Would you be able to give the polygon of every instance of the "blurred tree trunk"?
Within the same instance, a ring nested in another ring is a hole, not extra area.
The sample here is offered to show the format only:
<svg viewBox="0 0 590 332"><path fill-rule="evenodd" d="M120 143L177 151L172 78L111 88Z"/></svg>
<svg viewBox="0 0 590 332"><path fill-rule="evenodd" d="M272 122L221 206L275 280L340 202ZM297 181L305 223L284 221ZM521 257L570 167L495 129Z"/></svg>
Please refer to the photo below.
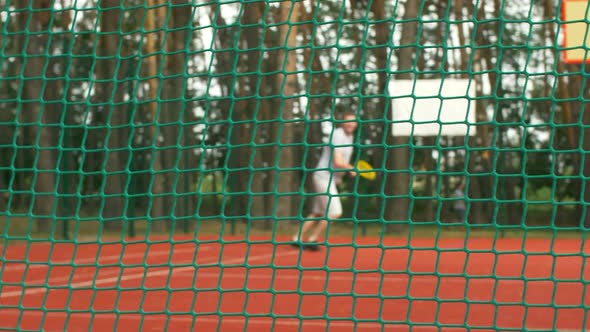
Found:
<svg viewBox="0 0 590 332"><path fill-rule="evenodd" d="M268 180L274 189L276 188L273 208L276 212L276 218L282 218L282 222L295 219L298 211L297 200L300 194L299 181L296 181L299 168L295 162L295 155L298 148L295 134L297 123L293 122L295 101L294 97L297 93L297 65L298 61L296 50L299 29L297 24L303 6L303 2L282 2L280 8L280 15L279 26L280 35L277 46L279 47L277 69L283 72L277 76L277 89L281 97L276 108L279 112L275 114L271 129L271 136L273 149L268 160L270 165L277 167L276 171L270 171Z"/></svg>
<svg viewBox="0 0 590 332"><path fill-rule="evenodd" d="M22 171L15 169L18 165L18 159L13 159L20 149L15 146L14 141L17 134L16 118L14 112L16 104L10 106L7 101L13 99L10 79L0 83L0 100L2 104L0 111L0 128L2 129L0 133L0 212L9 212L15 208L18 204L18 198L21 196L13 191L18 190L18 176ZM5 45L5 53L18 54L22 46L17 42L11 42L14 38L7 38L6 34L0 34L0 45ZM20 30L20 19L17 18L16 23L5 20L0 20L0 27L1 31L15 32L15 30ZM16 76L14 71L21 61L19 59L16 66L7 66L6 70L2 72L5 77L12 77ZM0 60L0 69L10 61L7 57Z"/></svg>
<svg viewBox="0 0 590 332"><path fill-rule="evenodd" d="M274 187L270 178L272 171L267 167L275 167L275 163L272 159L274 151L272 146L276 141L272 136L273 121L277 106L272 98L279 92L273 84L275 75L269 74L275 70L277 61L276 51L265 51L259 53L256 57L248 58L248 61L263 58L262 62L255 64L253 62L248 64L249 71L255 73L256 79L252 79L251 83L256 82L256 86L251 86L250 91L261 98L255 98L251 103L253 134L251 164L252 170L250 174L251 184L250 188L253 194L249 199L250 205L249 217L252 221L251 227L269 229L273 226L273 217L272 207L274 203ZM271 15L263 16L265 4L260 3L259 15L262 21L270 19ZM260 40L260 46L271 45L274 38L270 38L270 43L266 40ZM269 36L277 33L267 31Z"/></svg>
<svg viewBox="0 0 590 332"><path fill-rule="evenodd" d="M163 168L163 161L165 158L165 151L162 147L167 143L162 136L163 126L165 121L164 118L168 116L166 112L160 111L162 108L162 104L160 100L160 83L159 70L162 57L162 38L159 38L164 24L160 12L165 7L161 7L163 0L148 0L145 10L145 22L144 26L145 32L145 57L143 58L146 63L149 91L149 101L148 106L152 121L151 133L153 148L151 157L152 167L152 177L151 175L152 186L150 199L151 207L149 216L153 231L160 232L165 231L165 225L170 215L171 203L167 194L167 180Z"/></svg>
<svg viewBox="0 0 590 332"><path fill-rule="evenodd" d="M3 109L0 112L0 191L0 214L6 211L8 212L15 207L7 205L11 195L10 181L8 181L9 177L13 176L11 167L13 167L13 158L15 151L13 143L16 132L14 124L15 120L14 115L11 110ZM10 99L5 92L6 89L2 88L0 91L0 100L8 100ZM14 205L14 200L12 200L10 205ZM0 22L0 28L3 26Z"/></svg>
<svg viewBox="0 0 590 332"><path fill-rule="evenodd" d="M502 175L493 179L491 175L488 178L491 186L485 188L496 188L495 197L493 197L491 192L485 194L493 200L494 209L490 209L491 211L496 210L496 223L501 224L506 224L519 221L518 212L515 204L506 203L506 201L515 200L515 181L509 174L512 168L509 164L513 162L513 157L506 151L501 152L499 151L508 148L507 133L505 121L504 110L508 108L501 100L494 99L494 110L495 132L491 139L496 141L490 144L498 155L497 162L494 166L494 171ZM498 77L497 73L501 68L500 59L502 58L500 26L501 9L502 3L498 0L494 0L494 19L498 19L492 26L494 30L489 34L485 33L481 30L481 45L487 45L494 46L484 53L483 59L488 71L489 85L492 90L492 95L502 98L506 95L502 80L502 77ZM497 40L490 40L489 35L496 36Z"/></svg>
<svg viewBox="0 0 590 332"><path fill-rule="evenodd" d="M51 28L50 24L52 2L45 0L32 2L33 13L28 11L29 1L24 0L16 2L17 9L23 10L18 15L19 48L23 55L20 60L22 76L20 94L21 108L18 114L20 123L27 127L22 134L25 145L31 145L35 154L32 201L34 217L38 217L37 224L39 230L46 231L50 229L56 215L59 211L56 198L57 178L57 154L56 149L58 136L57 132L61 111L60 103L54 102L61 99L60 93L62 88L60 80L42 80L44 76L57 76L48 62L52 60L45 55L51 54L52 50L48 41L48 33Z"/></svg>
<svg viewBox="0 0 590 332"><path fill-rule="evenodd" d="M194 214L194 201L190 195L190 187L197 175L195 168L191 172L190 161L192 153L190 149L193 145L189 137L192 133L192 126L186 123L190 121L190 114L192 110L189 103L185 99L185 94L187 90L188 56L192 27L193 9L188 0L174 0L167 26L170 31L166 35L166 54L163 58L163 67L164 73L161 104L162 108L163 122L162 132L164 140L165 150L157 154L162 158L165 180L165 191L169 207L166 216L170 216L173 222L181 217L181 226L189 222L188 218Z"/></svg>
<svg viewBox="0 0 590 332"><path fill-rule="evenodd" d="M15 196L12 192L11 184L10 177L14 177L13 158L16 151L14 144L14 140L16 133L15 118L12 107L8 107L6 101L13 99L10 95L9 86L11 82L7 80L8 81L0 82L0 157L0 213L9 212L14 208L15 200ZM5 20L0 20L0 31L15 31ZM0 34L0 45L8 45L10 38L5 38L5 34ZM0 59L0 68L2 68L9 59ZM10 199L11 206L8 205ZM7 77L13 76L9 74Z"/></svg>
<svg viewBox="0 0 590 332"><path fill-rule="evenodd" d="M382 121L383 124L376 136L375 143L379 144L379 149L375 155L373 162L374 166L379 169L389 170L386 162L391 136L390 126L391 116L390 102L387 98L388 82L388 77L391 71L389 58L391 57L391 51L388 44L391 37L391 22L382 22L375 25L377 49L375 47L376 67L378 71L378 86L377 90L379 93L376 97L378 100L376 107L368 112L371 120L375 120ZM386 9L384 0L375 0L372 5L371 10L374 16L374 19L380 21L386 19ZM377 199L377 210L386 213L382 216L384 220L391 220L391 218L384 209L389 199L380 195ZM384 184L389 177L385 173L378 173ZM371 130L372 125L370 122L365 130ZM351 1L351 6L356 5L356 1ZM390 14L395 16L395 13Z"/></svg>
<svg viewBox="0 0 590 332"><path fill-rule="evenodd" d="M222 133L231 133L231 127L230 118L235 106L233 99L235 91L233 75L233 62L237 54L233 49L234 45L234 38L237 28L232 26L228 26L225 20L221 14L221 10L219 6L214 6L210 16L212 23L214 20L219 29L215 41L215 47L219 50L224 50L216 53L218 66L216 67L220 82L223 98L219 103L219 114L220 122L223 126ZM231 215L231 206L226 206L224 211L215 211L215 214L224 215ZM224 185L222 190L227 194L232 189L231 186ZM208 207L201 207L198 212L199 214ZM231 138L227 136L225 144L228 144ZM235 179L237 178L230 173L230 178ZM224 167L227 166L223 164L218 166ZM234 199L230 198L229 203ZM228 197L226 194L224 197Z"/></svg>
<svg viewBox="0 0 590 332"><path fill-rule="evenodd" d="M275 125L275 114L278 107L277 103L270 96L276 95L278 91L272 83L277 80L267 74L276 68L277 57L270 55L267 60L263 62L260 67L259 86L258 93L262 98L257 101L253 118L253 147L252 164L253 170L251 174L251 191L256 194L250 198L251 206L251 210L250 217L258 218L252 224L253 227L258 227L269 230L273 225L273 207L276 199L274 185L271 178L275 170L268 170L268 166L272 168L277 167L275 160L276 156L273 146L278 141L273 136L273 128Z"/></svg>
<svg viewBox="0 0 590 332"><path fill-rule="evenodd" d="M10 182L9 177L14 177L13 158L15 150L13 145L13 141L16 134L15 125L15 120L12 107L0 106L0 135L0 213L10 211L11 207L7 205L11 196L13 188L9 188ZM9 90L10 80L0 82L0 102L4 102L11 99ZM5 20L0 20L0 31L14 31ZM0 34L0 45L10 45L10 38L5 38L5 34ZM1 69L8 60L6 58L0 60L0 67ZM10 202L13 206L15 202L13 197ZM6 51L10 52L9 47L5 46Z"/></svg>
<svg viewBox="0 0 590 332"><path fill-rule="evenodd" d="M589 123L588 113L585 109L587 104L572 100L579 96L586 76L580 75L563 75L567 72L581 70L579 65L568 66L562 61L555 47L551 47L550 50L557 69L557 88L555 97L559 99L562 111L560 116L554 120L562 126L553 129L554 135L552 149L559 150L564 149L573 150L578 148L580 144L579 139L581 132L584 131L584 139L582 143L584 152L589 148L588 135L586 127ZM586 168L582 171L585 177L590 173L589 165L586 154L573 154L572 174L580 174L583 161ZM590 201L590 190L582 192L583 180L579 178L572 179L575 196L580 197L582 203ZM576 210L576 219L585 227L590 227L590 214L585 204L579 204ZM559 22L544 24L543 32L547 43L553 43L557 40L556 33ZM543 10L543 21L555 20L555 7L551 1L546 1ZM557 205L558 218L570 218L565 212L565 205ZM558 162L555 162L556 168L552 171L558 175ZM550 92L549 81L546 86L548 96ZM578 126L580 121L585 125L581 130ZM567 142L566 146L559 146L562 141ZM556 186L559 191L563 181ZM557 105L548 105L549 109ZM587 188L590 183L586 183Z"/></svg>
<svg viewBox="0 0 590 332"><path fill-rule="evenodd" d="M477 133L475 139L469 138L467 146L470 151L468 155L469 160L465 161L468 165L468 174L471 178L469 182L469 187L466 193L471 198L477 199L481 201L470 203L470 214L468 217L469 222L480 223L486 223L491 221L493 212L492 193L494 186L494 180L492 176L491 177L494 157L493 142L491 142L490 125L477 125ZM487 48L479 50L475 50L474 61L474 66L470 69L477 72L483 72L487 70L492 70L486 60L492 52ZM477 107L476 122L482 123L490 121L486 113L489 102L481 99L476 102ZM472 2L467 1L467 14L469 18L473 18L477 17L483 19L485 16L485 1L480 4L479 10L474 6ZM480 45L487 45L486 42L483 28L478 28L475 32L475 40L471 42ZM476 87L476 95L480 96L483 95L483 86L482 75L475 75ZM475 148L480 148L482 147L488 148L485 150L475 151ZM469 60L466 60L465 68L469 68ZM471 30L469 35L472 35Z"/></svg>
<svg viewBox="0 0 590 332"><path fill-rule="evenodd" d="M461 72L460 77L463 78L469 78L469 58L466 47L467 41L465 30L467 27L468 31L467 35L471 37L472 29L469 24L461 23L457 23L458 25L457 30L458 34L460 61L460 68L459 68ZM468 19L463 16L465 11L473 13L473 10L470 11L465 5L464 0L455 0L454 8L455 10L455 20L458 22ZM471 4L471 8L473 7Z"/></svg>
<svg viewBox="0 0 590 332"><path fill-rule="evenodd" d="M425 216L425 221L431 222L440 221L440 215L438 215L440 201L438 199L442 193L438 192L438 185L441 177L439 161L433 157L433 153L436 149L439 153L439 157L443 151L437 148L441 145L441 137L436 137L432 136L423 138L425 156L424 163L425 169L429 172L426 177L425 194L428 197ZM435 45L444 45L438 49L434 57L434 63L433 68L442 72L449 72L448 58L450 57L449 43L453 42L451 38L445 40L445 35L450 33L446 30L450 27L445 23L448 14L445 7L451 4L440 2L435 4L437 8L437 14L438 20L435 38Z"/></svg>
<svg viewBox="0 0 590 332"><path fill-rule="evenodd" d="M128 112L125 106L118 105L124 100L125 86L122 82L126 73L126 61L122 61L123 54L122 43L122 23L124 19L123 14L120 8L121 0L100 0L101 9L100 16L101 25L97 53L101 58L96 60L96 99L95 103L106 119L107 131L105 136L106 162L106 172L103 180L104 186L104 202L102 214L107 228L122 228L121 220L125 219L127 183L127 149L129 137L128 120Z"/></svg>
<svg viewBox="0 0 590 332"><path fill-rule="evenodd" d="M75 69L80 67L80 59L68 57L54 59L55 64L62 68L64 73L61 75L54 75L54 80L60 77L64 80L62 90L56 97L57 100L66 100L67 102L59 105L65 113L60 121L63 121L61 126L61 138L64 149L58 159L61 163L60 167L61 179L58 192L62 193L60 208L62 209L61 216L68 218L76 218L77 212L77 207L81 204L80 199L80 195L76 195L78 185L83 177L75 171L79 169L76 157L75 152L80 146L80 142L76 142L74 137L76 124L75 113L75 108L69 101L73 100L73 88L71 82L65 80L74 80L78 77ZM61 47L64 54L79 55L79 47L75 47L75 39L71 31L70 25L72 20L71 15L71 11L65 11L54 14L59 16L60 25L64 32L63 39ZM61 0L62 8L68 8L65 5L65 0Z"/></svg>
<svg viewBox="0 0 590 332"><path fill-rule="evenodd" d="M488 154L477 153L473 149L488 141L488 127L485 125L478 125L475 138L466 137L463 141L467 150L465 156L465 162L468 172L466 177L460 180L466 181L466 190L465 195L471 198L479 198L483 197L482 186L482 178L478 176L474 176L470 179L471 175L482 171L483 165L487 160ZM467 36L472 36L473 30L470 24L460 23L458 29L459 50L461 78L470 78L469 73L477 69L477 61L470 67L470 57L465 46L471 44L474 40L468 40ZM475 8L472 2L463 0L457 0L455 3L455 19L459 22L475 17ZM466 216L466 222L473 221L477 223L481 222L484 217L484 203L478 202L470 203L470 215ZM476 100L476 122L487 122L487 116L485 110L485 101ZM473 78L476 88L476 95L482 95L482 82L481 75L475 75ZM481 60L476 57L475 60Z"/></svg>
<svg viewBox="0 0 590 332"><path fill-rule="evenodd" d="M301 148L301 164L307 169L312 169L316 167L318 162L322 147L311 147L310 144L317 145L323 143L323 132L321 122L317 121L321 116L322 109L332 110L333 98L325 95L331 94L332 83L330 78L330 74L326 71L321 61L321 54L317 49L312 52L312 48L317 41L311 38L316 34L317 25L311 23L316 14L316 6L311 6L308 12L304 5L301 9L301 22L310 22L300 26L302 40L303 50L303 63L306 68L312 68L304 72L306 90L309 91L308 98L309 107L308 112L305 116L307 120L316 120L313 122L308 122L305 126L302 140L306 145ZM311 192L315 191L310 171L304 171L302 174L303 185L306 191ZM303 212L305 217L311 210L307 209L312 206L307 206ZM303 200L301 204L307 204Z"/></svg>
<svg viewBox="0 0 590 332"><path fill-rule="evenodd" d="M256 192L251 182L253 161L254 129L256 125L254 120L258 104L258 93L259 65L262 45L261 30L261 23L264 4L254 2L243 5L242 15L238 19L240 27L238 34L240 46L236 65L241 73L249 73L246 75L234 76L235 84L239 90L227 98L240 98L228 111L229 124L227 148L227 183L223 183L225 188L231 188L231 193L227 193L229 197L225 202L225 215L244 221L250 220L249 216L261 215L265 208L260 204L253 204L251 192ZM257 184L262 188L262 183Z"/></svg>
<svg viewBox="0 0 590 332"><path fill-rule="evenodd" d="M585 187L582 195L578 196L582 199L582 204L579 204L580 207L577 212L579 214L578 219L584 228L590 228L590 210L586 204L590 204L590 153L584 153L581 157L584 163L583 174L586 179L582 182L586 185L579 188ZM583 152L590 151L590 107L587 103L583 103L582 108L583 115L582 120L584 137L582 142ZM587 88L582 94L586 100L590 99L590 93ZM589 81L586 75L584 78L584 86L588 86ZM588 67L585 63L584 66Z"/></svg>
<svg viewBox="0 0 590 332"><path fill-rule="evenodd" d="M578 145L579 130L578 132L575 125L579 119L576 119L576 115L574 111L574 102L570 101L566 101L561 104L563 109L562 116L562 121L567 124L572 124L564 129L555 128L556 136L566 136L569 144L568 149L575 149ZM557 97L560 99L568 99L577 97L581 88L581 84L578 86L574 85L576 89L571 89L572 85L567 82L579 81L575 83L581 83L580 77L564 75L557 75ZM562 61L557 53L557 49L553 47L549 48L552 53L553 59L556 63L558 73L563 73L568 70L567 65ZM551 1L545 1L543 20L551 20L555 19L555 8ZM549 42L553 42L557 40L556 32L557 28L557 24L544 24L546 32ZM580 155L577 159L574 165L579 166ZM574 65L573 69L579 69L579 66ZM577 170L573 172L577 173Z"/></svg>
<svg viewBox="0 0 590 332"><path fill-rule="evenodd" d="M400 230L399 223L409 222L410 216L410 195L412 190L410 182L411 167L410 162L410 145L412 142L410 137L398 136L393 136L387 126L384 132L387 149L386 153L387 167L389 174L385 175L385 194L388 197L385 202L385 221L394 222L388 226L388 231ZM419 42L417 35L420 12L421 1L407 1L405 7L404 20L410 20L402 25L401 31L400 48L398 54L398 73L395 79L409 79L413 78L412 73L408 72L413 69L417 46ZM389 125L392 119L389 109L385 108L388 113L384 115Z"/></svg>

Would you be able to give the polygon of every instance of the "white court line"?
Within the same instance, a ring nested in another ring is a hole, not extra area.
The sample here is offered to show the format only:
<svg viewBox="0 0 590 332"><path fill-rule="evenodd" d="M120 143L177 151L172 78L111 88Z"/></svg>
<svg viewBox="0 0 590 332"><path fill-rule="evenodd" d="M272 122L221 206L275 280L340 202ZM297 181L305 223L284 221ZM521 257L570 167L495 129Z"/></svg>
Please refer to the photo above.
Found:
<svg viewBox="0 0 590 332"><path fill-rule="evenodd" d="M121 314L117 315L112 313L77 313L53 312L47 313L36 311L31 311L23 314L25 317L30 316L40 316L45 315L53 317L58 316L67 316L71 321L73 317L88 316L88 319L92 318L95 323L100 320L108 318L112 320L117 319L119 324L125 321L132 321L143 320L142 331L153 330L160 330L162 326L148 326L153 321L161 321L166 320L166 326L176 323L191 323L196 322L195 325L217 323L221 320L223 324L243 324L249 327L269 327L274 325L276 327L311 327L328 328L328 323L330 328L348 328L353 327L366 329L371 328L371 330L376 329L380 331L390 329L394 330L401 329L411 329L410 322L400 322L402 321L380 323L378 322L354 322L341 319L330 321L330 319L317 319L277 318L273 321L271 317L247 317L248 321L246 325L246 317L226 316L211 317L210 315L190 317L169 315L165 318L161 317L156 317L150 314L130 313ZM525 328L529 331L544 331L553 330L557 332L589 332L590 330L586 329L553 329L553 327L547 327L546 329L540 328ZM10 311L2 313L2 316L20 316L21 312ZM430 328L439 330L440 326L433 325L431 326L421 324L419 328L426 329ZM470 325L468 326L453 326L452 329L473 328L478 325Z"/></svg>
<svg viewBox="0 0 590 332"><path fill-rule="evenodd" d="M8 266L4 265L0 266L0 273L37 269L39 268L66 267L71 266L65 264L71 264L72 268L76 264L105 264L104 260L109 260L114 259L116 263L118 260L142 257L146 257L170 255L170 251L164 252L159 250L154 253L147 252L124 255L123 253L116 255L97 256L97 258L91 258L79 260L64 260L60 261L38 262L40 261L30 262L29 264L21 262L7 262ZM196 249L175 249L172 254L190 252L196 252ZM212 249L210 247L198 248L199 251L207 251Z"/></svg>
<svg viewBox="0 0 590 332"><path fill-rule="evenodd" d="M211 260L208 262L203 262L199 263L194 266L186 266L178 268L174 271L164 268L161 270L150 272L143 272L120 276L121 277L99 278L88 281L74 283L66 286L72 290L76 288L95 286L116 282L131 280L141 279L153 276L166 276L173 272L184 272L192 270L199 267L199 265L215 263L218 260ZM226 264L234 264L241 263L244 259L246 264L252 261L256 261L269 258L289 256L301 253L298 251L283 252L285 253L268 254L253 256L246 256L225 261L220 263L221 265ZM0 299L16 297L20 297L24 295L42 294L48 292L51 288L43 287L30 288L23 291L18 291L4 292L0 295Z"/></svg>
<svg viewBox="0 0 590 332"><path fill-rule="evenodd" d="M206 272L196 272L196 278L219 278L220 280L235 279L244 280L244 282L251 280L286 281L319 281L323 283L333 281L343 281L359 283L373 283L382 282L385 277L388 285L399 283L410 284L411 286L436 284L434 285L445 284L460 285L468 290L472 287L480 287L479 282L483 282L497 288L496 282L509 286L524 284L523 280L507 280L488 278L472 278L467 280L456 277L430 278L418 277L420 278L410 277L400 274L386 274L380 277L365 275L348 276L334 275L327 276L305 275L302 279L299 275L287 274L288 275L278 274L274 275L243 272L244 273L222 272L218 273ZM121 276L121 270L105 272L98 280L100 281L102 277L110 276L117 277L117 280L126 280L126 275ZM171 271L173 275L194 277L194 271L189 275L189 271L185 271L177 272L178 270L193 267L183 266L184 267ZM41 279L28 282L24 286L40 287L48 279ZM13 291L0 294L0 298L7 298L22 294L22 291ZM51 278L49 282L68 282L72 277L62 277L60 278ZM69 291L73 286L66 288L69 285L51 285L45 287L61 287L57 290ZM86 273L75 277L78 278L95 277L97 273ZM161 268L159 271L143 273L145 275L150 276L163 271ZM9 285L14 287L18 285ZM522 295L522 291L518 292Z"/></svg>
<svg viewBox="0 0 590 332"><path fill-rule="evenodd" d="M139 320L150 321L159 321L166 320L169 326L172 323L184 323L196 321L196 325L206 323L204 324L218 323L221 319L224 324L240 324L245 323L246 317L224 316L219 317L203 316L189 317L171 315L165 318L159 317L155 317L151 314L143 315L139 313L122 314L118 315L107 313L75 313L55 312L45 313L37 311L28 311L22 315L26 317L47 315L53 317L58 315L69 316L70 321L73 317L88 316L88 319L92 318L95 323L103 319L109 318L113 320L117 318L119 324L126 320L130 320L135 321ZM330 328L349 328L355 326L354 322L339 319L334 321L325 320L313 319L305 320L305 318L300 320L295 318L278 318L273 322L271 317L248 317L247 327L252 327L256 326L263 327L274 325L276 327L297 327L302 325L305 327L319 327L326 328L329 322ZM355 327L364 329L371 327L381 330L384 327L388 327L387 323L383 324L376 322L358 322ZM11 311L0 314L3 316L15 316L22 314L19 312ZM144 323L142 330L159 330L162 328L156 326L150 328ZM393 328L404 326L398 323L389 327Z"/></svg>
<svg viewBox="0 0 590 332"><path fill-rule="evenodd" d="M53 285L53 283L62 282L67 282L74 279L85 279L88 277L95 277L99 273L101 274L101 277L112 276L121 276L121 270L116 270L114 271L98 272L98 271L92 273L74 274L74 276L63 277L55 278L49 278L49 284L48 282L48 278L39 279L25 282L24 284L20 283L15 283L5 284L4 287L20 287L24 286L25 288L30 286L37 287L45 286L48 287L58 287L62 288L67 286L67 284L63 285ZM142 267L134 267L131 269L137 269ZM2 294L0 294L0 298L2 298ZM115 266L111 268L116 268Z"/></svg>
<svg viewBox="0 0 590 332"><path fill-rule="evenodd" d="M260 272L253 273L249 271L245 271L240 273L224 272L217 273L207 272L196 272L197 277L216 277L221 276L221 279L230 278L228 279L238 278L242 278L246 281L251 279L276 280L296 280L329 281L380 282L387 277L387 283L399 282L412 283L441 284L454 283L476 284L480 282L510 284L517 284L521 283L525 286L530 286L530 282L536 282L538 281L528 281L512 279L495 279L491 277L469 277L462 279L459 277L433 276L411 276L401 273L392 273L384 274L380 277L372 276L364 273L348 276L341 276L341 271L329 273L324 276L310 275L306 275L311 271L298 270L304 276L289 274L284 276L280 273L270 274L260 274ZM171 274L187 275L189 271L182 271L174 270ZM539 280L538 282L549 282L552 280Z"/></svg>

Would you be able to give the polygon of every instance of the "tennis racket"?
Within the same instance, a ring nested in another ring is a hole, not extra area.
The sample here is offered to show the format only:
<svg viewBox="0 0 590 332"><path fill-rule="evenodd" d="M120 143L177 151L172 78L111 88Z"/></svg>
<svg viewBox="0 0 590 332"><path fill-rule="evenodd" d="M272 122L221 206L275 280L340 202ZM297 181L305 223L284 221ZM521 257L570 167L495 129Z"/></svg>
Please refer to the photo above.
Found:
<svg viewBox="0 0 590 332"><path fill-rule="evenodd" d="M370 163L364 160L359 160L356 166L358 170L357 174L362 177L368 180L373 180L377 177L376 172L372 171L374 169L373 168Z"/></svg>

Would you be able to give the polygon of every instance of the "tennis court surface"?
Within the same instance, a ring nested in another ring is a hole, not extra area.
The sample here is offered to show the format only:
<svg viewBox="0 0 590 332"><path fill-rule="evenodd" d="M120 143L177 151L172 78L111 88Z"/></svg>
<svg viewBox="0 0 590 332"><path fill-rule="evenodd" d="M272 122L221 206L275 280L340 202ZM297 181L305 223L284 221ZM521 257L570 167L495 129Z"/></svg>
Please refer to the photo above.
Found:
<svg viewBox="0 0 590 332"><path fill-rule="evenodd" d="M318 252L301 251L289 246L286 238L250 237L201 238L178 237L150 241L130 240L124 243L54 244L15 245L5 248L1 265L0 328L4 330L85 331L91 330L152 331L235 331L239 330L268 331L423 331L512 330L581 330L589 327L586 307L589 303L586 281L590 275L586 266L588 249L582 240L456 238L452 239L381 239L368 237L329 239L329 245Z"/></svg>

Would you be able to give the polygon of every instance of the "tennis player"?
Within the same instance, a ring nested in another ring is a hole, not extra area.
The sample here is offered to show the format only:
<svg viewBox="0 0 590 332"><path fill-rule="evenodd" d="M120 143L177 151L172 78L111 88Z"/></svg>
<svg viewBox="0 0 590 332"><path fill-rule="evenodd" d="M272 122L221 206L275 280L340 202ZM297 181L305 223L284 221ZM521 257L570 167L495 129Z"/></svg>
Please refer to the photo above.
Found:
<svg viewBox="0 0 590 332"><path fill-rule="evenodd" d="M307 219L314 218L320 220L304 220L302 226L293 237L293 241L295 246L303 244L307 248L314 250L319 250L318 240L325 234L328 224L328 220L332 220L340 218L343 212L341 201L338 192L337 186L341 184L344 176L347 173L354 177L357 175L353 170L354 166L350 163L353 151L354 134L358 126L356 114L351 112L347 112L343 116L342 126L333 130L329 144L323 148L317 168L313 173L312 177L314 189L319 195L313 196L313 201L312 212ZM307 239L305 235L311 232Z"/></svg>

